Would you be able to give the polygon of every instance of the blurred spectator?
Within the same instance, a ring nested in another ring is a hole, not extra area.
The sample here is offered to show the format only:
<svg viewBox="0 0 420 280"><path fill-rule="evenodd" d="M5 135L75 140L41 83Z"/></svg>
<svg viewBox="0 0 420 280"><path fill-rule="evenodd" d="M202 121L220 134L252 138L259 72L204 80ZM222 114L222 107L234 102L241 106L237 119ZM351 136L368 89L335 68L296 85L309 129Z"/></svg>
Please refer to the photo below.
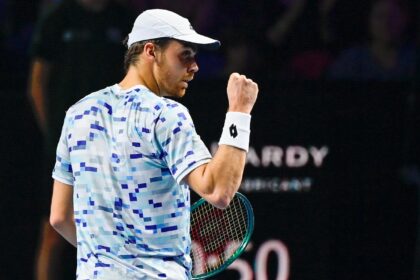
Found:
<svg viewBox="0 0 420 280"><path fill-rule="evenodd" d="M31 75L29 91L36 118L45 140L45 169L44 173L45 181L40 192L44 201L42 206L44 215L36 267L36 279L71 279L75 272L68 271L74 269L75 250L53 230L48 221L52 184L51 173L55 158L55 148L59 138L65 113L69 106L88 93L105 86L110 81L120 79L123 75L122 63L125 49L122 44L123 39L130 32L133 15L111 0L61 0L41 18L34 40L31 53L32 58ZM103 66L103 61L107 61L107 67Z"/></svg>
<svg viewBox="0 0 420 280"><path fill-rule="evenodd" d="M265 17L263 7L263 1L247 1L233 0L231 1L219 1L217 9L219 12L216 17L219 29L217 32L222 43L223 61L223 70L220 74L225 77L234 72L239 72L257 78L264 75L259 71L263 66L264 40L261 36L261 32L263 25L263 20Z"/></svg>
<svg viewBox="0 0 420 280"><path fill-rule="evenodd" d="M273 67L272 72L276 77L289 78L317 79L321 77L325 70L332 60L332 56L329 50L329 46L334 40L334 33L331 27L331 16L337 0L322 0L318 1L300 0L279 0L277 8L264 7L267 12L275 10L274 18L274 22L268 24L266 31L266 35L269 51L267 55L267 59Z"/></svg>
<svg viewBox="0 0 420 280"><path fill-rule="evenodd" d="M391 80L406 80L414 77L415 71L415 50L414 45L407 44L404 39L408 19L407 12L398 0L376 0L372 2L367 27L369 38L365 44L345 49L338 57L336 61L329 70L328 77L332 79L361 80L376 80L380 81Z"/></svg>

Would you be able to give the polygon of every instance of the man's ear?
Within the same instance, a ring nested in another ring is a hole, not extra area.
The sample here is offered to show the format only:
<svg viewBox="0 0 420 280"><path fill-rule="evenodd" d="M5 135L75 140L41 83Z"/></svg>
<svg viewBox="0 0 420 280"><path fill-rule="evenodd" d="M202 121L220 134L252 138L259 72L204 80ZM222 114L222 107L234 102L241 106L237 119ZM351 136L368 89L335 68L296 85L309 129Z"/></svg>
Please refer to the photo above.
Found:
<svg viewBox="0 0 420 280"><path fill-rule="evenodd" d="M156 46L153 43L149 42L145 44L144 47L143 51L146 57L146 58L151 59L155 59Z"/></svg>

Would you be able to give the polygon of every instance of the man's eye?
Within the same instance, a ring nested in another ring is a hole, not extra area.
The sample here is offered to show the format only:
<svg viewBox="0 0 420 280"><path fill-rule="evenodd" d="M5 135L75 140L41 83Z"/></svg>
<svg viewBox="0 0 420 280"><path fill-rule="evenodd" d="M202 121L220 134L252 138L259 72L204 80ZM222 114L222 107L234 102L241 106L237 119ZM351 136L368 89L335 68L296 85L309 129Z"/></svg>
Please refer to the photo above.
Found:
<svg viewBox="0 0 420 280"><path fill-rule="evenodd" d="M188 58L189 57L193 57L192 53L188 51L182 53L182 57Z"/></svg>
<svg viewBox="0 0 420 280"><path fill-rule="evenodd" d="M195 57L192 53L188 52L184 53L182 53L181 56L181 60L186 63L194 61Z"/></svg>

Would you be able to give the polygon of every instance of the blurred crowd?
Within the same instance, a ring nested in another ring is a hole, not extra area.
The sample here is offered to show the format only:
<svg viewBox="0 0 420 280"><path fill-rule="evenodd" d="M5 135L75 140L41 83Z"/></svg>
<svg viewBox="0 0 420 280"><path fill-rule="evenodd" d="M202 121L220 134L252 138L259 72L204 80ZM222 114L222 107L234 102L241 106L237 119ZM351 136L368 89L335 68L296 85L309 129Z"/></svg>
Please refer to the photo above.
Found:
<svg viewBox="0 0 420 280"><path fill-rule="evenodd" d="M309 0L224 1L216 0L197 1L191 0L169 1L161 0L112 0L130 11L126 16L132 18L144 9L153 8L164 8L169 9L189 18L196 29L220 39L222 43L222 50L216 53L203 53L199 56L201 67L199 78L205 79L222 77L233 71L239 71L251 75L279 79L307 79L311 80L326 79L372 80L405 80L413 77L415 69L415 48L416 4L414 0L373 0L367 1L321 0L317 1ZM6 81L20 80L19 75L24 75L28 65L30 45L38 20L60 3L68 0L36 0L32 1L16 0L2 0L0 12L2 60L11 62L2 65L8 65L8 72L15 77L3 77Z"/></svg>

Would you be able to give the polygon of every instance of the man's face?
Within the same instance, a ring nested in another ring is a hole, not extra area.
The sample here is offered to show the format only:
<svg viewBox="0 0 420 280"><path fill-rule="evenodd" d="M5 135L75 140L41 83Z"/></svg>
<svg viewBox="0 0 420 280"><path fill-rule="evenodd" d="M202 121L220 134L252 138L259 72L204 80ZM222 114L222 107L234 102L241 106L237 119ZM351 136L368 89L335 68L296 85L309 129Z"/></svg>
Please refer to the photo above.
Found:
<svg viewBox="0 0 420 280"><path fill-rule="evenodd" d="M178 41L172 40L164 50L159 50L155 51L156 63L153 69L154 75L159 91L159 95L164 96L176 97L178 98L184 96L189 82L194 78L194 74L199 70L195 57L196 51L194 47L189 45L184 44Z"/></svg>

